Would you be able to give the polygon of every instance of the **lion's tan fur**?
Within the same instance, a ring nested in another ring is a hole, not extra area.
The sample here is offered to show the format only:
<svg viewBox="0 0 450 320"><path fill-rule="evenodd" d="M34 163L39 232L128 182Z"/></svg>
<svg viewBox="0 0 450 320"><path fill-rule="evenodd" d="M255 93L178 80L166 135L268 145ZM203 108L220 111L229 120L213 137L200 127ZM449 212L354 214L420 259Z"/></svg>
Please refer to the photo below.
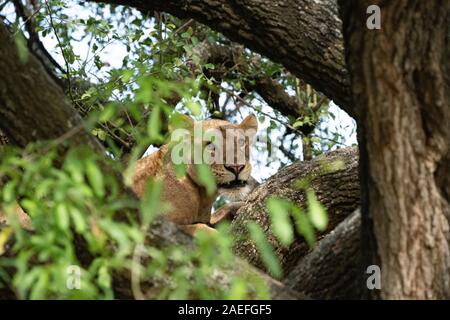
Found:
<svg viewBox="0 0 450 320"><path fill-rule="evenodd" d="M163 145L159 150L148 156L141 159L137 162L136 169L133 181L133 190L140 197L144 195L146 181L152 177L157 179L163 182L163 186L162 201L168 203L171 208L169 212L165 213L165 217L181 226L185 226L185 230L191 233L200 228L204 229L206 224L210 224L211 214L211 210L213 203L217 197L217 193L209 196L203 186L196 182L195 174L188 169L186 175L179 180L176 176L175 171L168 155L169 149L167 145ZM246 129L250 128L256 131L257 125L256 116L250 115L239 125L231 124L230 122L221 120L206 120L201 123L204 130L211 129ZM210 167L218 185L227 183L235 179L235 174L226 169L223 164L211 164ZM251 167L247 156L244 167L238 175L244 181L250 179ZM227 152L224 148L224 156ZM249 146L246 146L248 155L248 150Z"/></svg>

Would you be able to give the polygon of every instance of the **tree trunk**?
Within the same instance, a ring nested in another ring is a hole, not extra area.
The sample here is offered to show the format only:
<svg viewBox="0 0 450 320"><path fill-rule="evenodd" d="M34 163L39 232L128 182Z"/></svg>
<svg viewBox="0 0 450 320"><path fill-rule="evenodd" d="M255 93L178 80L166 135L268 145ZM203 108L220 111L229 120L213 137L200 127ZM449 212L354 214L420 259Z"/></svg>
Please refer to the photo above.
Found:
<svg viewBox="0 0 450 320"><path fill-rule="evenodd" d="M47 72L34 56L28 53L28 63L21 63L17 53L14 42L11 41L10 36L0 20L0 75L0 128L8 139L9 143L22 147L37 140L45 140L54 139L66 135L68 140L76 144L86 144L97 150L103 149L96 139L92 138L84 129L81 122L81 118L78 114L70 105L59 86L50 78Z"/></svg>
<svg viewBox="0 0 450 320"><path fill-rule="evenodd" d="M362 168L362 188L365 201L362 208L364 234L368 235L363 245L363 252L371 253L365 259L365 265L379 264L381 268L381 292L373 295L389 299L421 299L450 298L450 268L449 233L450 199L449 195L450 175L448 161L450 157L450 62L449 49L450 1L357 1L341 1L347 63L352 80L353 103L358 106L357 114ZM381 8L381 30L371 30L366 27L366 7L377 3Z"/></svg>
<svg viewBox="0 0 450 320"><path fill-rule="evenodd" d="M345 64L343 42L341 31L341 23L337 13L337 5L335 1L313 0L296 1L295 3L277 0L209 0L199 1L177 0L153 0L149 1L135 0L93 0L91 1L131 6L147 12L162 11L172 14L180 18L192 18L222 33L231 39L282 64L299 78L312 85L314 89L325 94L349 114L354 115L352 107L349 80Z"/></svg>
<svg viewBox="0 0 450 320"><path fill-rule="evenodd" d="M35 57L30 54L27 63L21 63L19 57L15 43L5 27L0 22L0 75L0 110L0 128L6 135L11 142L19 146L24 146L37 140L56 139L64 138L68 146L81 144L89 146L106 156L106 152L96 139L85 131L79 116L68 102L60 87L55 84ZM218 270L217 274L211 276L211 282L219 279L224 285L228 284L233 274L240 272L253 274L262 278L268 284L272 298L288 299L305 297L287 288L279 282L256 270L242 261L238 261L237 267L232 270ZM152 227L147 236L147 243L154 246L162 246L169 243L194 246L192 239L183 233L171 222L159 219ZM113 285L118 297L133 299L129 270L113 275ZM90 252L85 241L75 241L75 248L77 253L82 253L84 257L78 256L79 260L90 259L85 257ZM11 291L0 285L0 297L10 296ZM127 223L128 215L118 212L118 217ZM120 175L111 168L104 166L104 171ZM156 285L151 280L142 284L143 287ZM120 184L121 191L131 193L124 185ZM135 212L135 217L139 217L139 213ZM7 250L6 255L12 253Z"/></svg>
<svg viewBox="0 0 450 320"><path fill-rule="evenodd" d="M232 231L240 238L245 239L247 221L252 220L261 225L281 262L285 274L289 273L295 266L298 260L308 252L309 248L302 237L298 236L294 244L287 248L282 246L271 232L271 224L269 216L266 210L266 201L269 196L282 197L294 201L299 207L305 207L306 201L305 193L294 186L294 182L303 179L311 179L311 186L320 202L326 207L329 218L329 224L327 229L322 235L332 230L358 207L360 203L360 193L358 175L358 157L356 148L346 148L322 155L309 162L298 162L282 169L265 183L256 188L248 197L244 206L239 209L232 223ZM250 240L239 240L236 245L235 250L238 255L243 257L256 266L263 269L263 265L255 246ZM338 161L344 162L339 170L329 171L325 168Z"/></svg>

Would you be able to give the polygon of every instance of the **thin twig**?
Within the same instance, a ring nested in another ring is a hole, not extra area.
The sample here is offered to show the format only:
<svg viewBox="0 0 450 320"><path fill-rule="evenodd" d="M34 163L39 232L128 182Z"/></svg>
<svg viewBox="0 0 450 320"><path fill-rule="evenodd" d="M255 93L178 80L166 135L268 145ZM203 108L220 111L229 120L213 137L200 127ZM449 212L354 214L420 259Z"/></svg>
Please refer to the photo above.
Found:
<svg viewBox="0 0 450 320"><path fill-rule="evenodd" d="M4 6L5 8L7 4L8 4L9 0L4 0L6 1L1 4L0 5L0 11L3 10Z"/></svg>
<svg viewBox="0 0 450 320"><path fill-rule="evenodd" d="M26 159L30 160L34 160L36 156L44 154L50 151L50 149L55 147L61 144L69 139L73 136L78 133L85 128L83 123L78 124L78 125L73 127L69 130L64 133L48 144L38 152L35 153Z"/></svg>
<svg viewBox="0 0 450 320"><path fill-rule="evenodd" d="M89 58L90 50L91 52L92 43L94 38L94 34L92 33L88 43L88 48L87 50L85 59L81 66L82 69L85 69L87 63Z"/></svg>
<svg viewBox="0 0 450 320"><path fill-rule="evenodd" d="M329 141L342 146L349 146L344 143L334 139L328 137L324 137L319 135L313 135L315 134L311 135L311 137L319 138L320 139Z"/></svg>
<svg viewBox="0 0 450 320"><path fill-rule="evenodd" d="M174 34L177 34L182 31L186 28L190 26L191 24L195 22L195 20L193 19L189 19L188 21L174 31Z"/></svg>
<svg viewBox="0 0 450 320"><path fill-rule="evenodd" d="M23 20L25 21L19 26L14 34L15 37L19 31L20 32L23 27L40 11L41 7L38 7L30 16Z"/></svg>
<svg viewBox="0 0 450 320"><path fill-rule="evenodd" d="M120 137L117 135L111 130L109 128L107 125L100 123L99 123L102 128L107 131L109 135L113 137L114 141L115 140L123 146L128 152L131 148L131 147L129 143L125 141Z"/></svg>
<svg viewBox="0 0 450 320"><path fill-rule="evenodd" d="M30 162L35 160L37 157L47 153L51 150L51 148L55 147L61 144L72 137L73 136L83 130L84 130L84 125L85 124L81 123L76 126L72 127L72 128L61 135L42 148L40 150L30 154L25 153L22 158L25 160ZM0 173L0 179L2 179L5 175L4 173ZM18 164L14 164L11 168L18 168Z"/></svg>
<svg viewBox="0 0 450 320"><path fill-rule="evenodd" d="M223 92L224 91L238 100L243 104L247 106L269 118L285 126L291 130L301 135L303 135L303 133L299 130L295 128L291 125L280 120L260 110L258 110L252 105L248 102L243 99L243 98L236 94L232 91L222 87Z"/></svg>
<svg viewBox="0 0 450 320"><path fill-rule="evenodd" d="M312 111L315 113L316 113L321 109L322 105L325 101L327 98L324 94L316 105L312 107Z"/></svg>
<svg viewBox="0 0 450 320"><path fill-rule="evenodd" d="M225 92L239 100L242 103L256 111L285 126L295 132L303 136L303 133L289 124L282 121L266 113L256 109L256 108L239 96L237 95L233 92L232 91L222 87L222 88ZM310 137L315 137L333 142L342 146L346 146L346 144L331 138L318 136L318 135L311 134Z"/></svg>
<svg viewBox="0 0 450 320"><path fill-rule="evenodd" d="M53 19L51 10L47 0L45 0L46 7L49 15L50 20L50 24L53 31L57 40L59 46L61 50L62 55L65 62L66 68L66 72L68 83L69 94L70 98L73 103L75 102L74 99L72 92L72 88L70 71L70 67L61 42L59 37L55 26L53 22Z"/></svg>

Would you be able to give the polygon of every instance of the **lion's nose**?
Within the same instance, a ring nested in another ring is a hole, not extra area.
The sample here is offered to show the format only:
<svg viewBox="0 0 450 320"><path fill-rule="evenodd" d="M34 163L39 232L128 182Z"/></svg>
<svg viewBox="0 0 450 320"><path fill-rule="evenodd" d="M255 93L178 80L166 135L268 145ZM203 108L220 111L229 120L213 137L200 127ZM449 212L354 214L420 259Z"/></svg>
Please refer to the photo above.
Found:
<svg viewBox="0 0 450 320"><path fill-rule="evenodd" d="M244 165L229 165L224 167L226 168L226 169L236 174L236 176L244 169Z"/></svg>

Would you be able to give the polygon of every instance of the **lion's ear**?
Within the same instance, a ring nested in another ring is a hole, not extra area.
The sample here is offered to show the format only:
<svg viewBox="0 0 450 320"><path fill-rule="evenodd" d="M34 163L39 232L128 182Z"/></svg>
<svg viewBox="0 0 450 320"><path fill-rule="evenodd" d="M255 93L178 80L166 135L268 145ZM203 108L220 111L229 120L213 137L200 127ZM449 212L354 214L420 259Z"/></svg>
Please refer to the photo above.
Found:
<svg viewBox="0 0 450 320"><path fill-rule="evenodd" d="M256 116L253 114L251 114L245 118L239 125L239 127L245 130L252 130L257 131L258 126L258 122Z"/></svg>
<svg viewBox="0 0 450 320"><path fill-rule="evenodd" d="M190 117L187 115L179 113L174 113L171 117L169 123L169 132L172 132L177 129L186 129L190 131L193 129L194 125L194 120Z"/></svg>

